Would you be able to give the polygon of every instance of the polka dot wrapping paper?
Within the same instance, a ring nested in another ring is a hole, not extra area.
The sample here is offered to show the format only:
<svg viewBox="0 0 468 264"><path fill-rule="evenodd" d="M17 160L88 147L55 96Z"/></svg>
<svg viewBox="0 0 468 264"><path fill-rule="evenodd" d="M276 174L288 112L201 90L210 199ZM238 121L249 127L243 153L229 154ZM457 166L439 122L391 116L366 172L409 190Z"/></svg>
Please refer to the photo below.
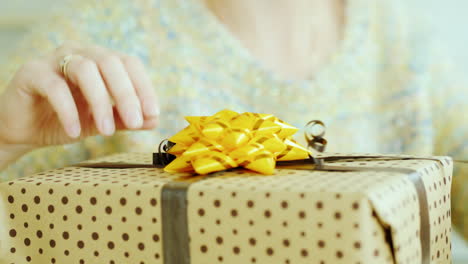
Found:
<svg viewBox="0 0 468 264"><path fill-rule="evenodd" d="M405 173L381 171L342 172L336 171L316 171L278 167L273 175L265 176L247 170L237 169L188 178L186 174L172 174L156 168L109 169L69 167L42 173L0 184L0 263L194 263L198 264L227 263L315 263L319 264L342 263L451 263L451 248L450 189L452 173L452 161L445 157L431 157L435 160L368 160L333 162L333 165L392 168L410 168L418 171L428 200L423 207L427 209L429 225L428 230L420 230L420 208L417 189ZM115 155L95 161L104 162L151 163L151 154L132 153ZM429 234L429 249L427 259L423 258L423 251L420 237L422 233ZM179 204L174 200L180 193L184 194L181 201L186 207L181 219ZM176 241L170 238L179 236L185 232L187 239ZM166 188L180 185L188 189ZM187 254L183 259L179 258L185 250Z"/></svg>

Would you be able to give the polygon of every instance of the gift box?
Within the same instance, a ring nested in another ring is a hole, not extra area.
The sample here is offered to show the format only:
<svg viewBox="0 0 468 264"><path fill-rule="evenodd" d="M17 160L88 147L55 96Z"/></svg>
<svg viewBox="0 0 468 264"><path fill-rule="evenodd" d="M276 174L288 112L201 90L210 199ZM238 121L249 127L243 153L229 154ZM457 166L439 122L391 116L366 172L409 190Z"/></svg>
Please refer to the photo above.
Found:
<svg viewBox="0 0 468 264"><path fill-rule="evenodd" d="M0 184L0 263L163 263L167 264L210 263L408 263L451 263L450 240L451 231L450 192L452 172L452 161L445 157L414 158L406 156L392 156L328 154L321 171L306 165L278 166L272 175L262 175L245 169L237 168L205 175L196 175L188 173L170 173L152 166L152 154L117 154L93 161L85 167L73 166L41 173ZM116 168L99 166L103 162L110 164L149 164L141 167Z"/></svg>

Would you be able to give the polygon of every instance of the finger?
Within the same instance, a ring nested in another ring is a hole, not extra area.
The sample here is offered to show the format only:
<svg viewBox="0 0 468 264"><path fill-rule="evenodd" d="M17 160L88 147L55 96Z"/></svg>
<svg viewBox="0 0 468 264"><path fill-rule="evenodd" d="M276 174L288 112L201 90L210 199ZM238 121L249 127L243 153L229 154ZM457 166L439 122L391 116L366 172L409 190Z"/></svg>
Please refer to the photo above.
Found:
<svg viewBox="0 0 468 264"><path fill-rule="evenodd" d="M59 118L60 122L68 136L72 138L78 138L81 133L81 128L78 110L77 107L67 83L61 76L51 70L50 72L44 73L43 78L37 78L34 83L35 88L38 94L47 99Z"/></svg>
<svg viewBox="0 0 468 264"><path fill-rule="evenodd" d="M71 60L68 67L68 72L67 74L71 82L78 86L90 107L93 115L96 127L101 134L106 135L112 135L115 131L115 126L110 96L96 64L91 60L76 54Z"/></svg>
<svg viewBox="0 0 468 264"><path fill-rule="evenodd" d="M136 57L131 56L127 55L120 55L121 59L130 78L136 91L138 97L142 106L143 112L145 119L151 119L159 116L159 107L155 90L152 84L150 79L145 70L145 68L141 60Z"/></svg>
<svg viewBox="0 0 468 264"><path fill-rule="evenodd" d="M104 52L99 54L96 59L98 67L110 93L115 101L119 113L128 129L139 129L143 124L143 116L141 106L134 87L126 70L122 62L119 57L113 54Z"/></svg>
<svg viewBox="0 0 468 264"><path fill-rule="evenodd" d="M150 119L145 119L142 126L139 130L143 130L154 129L158 124L158 119L156 118L152 118ZM114 110L115 122L116 126L116 130L124 130L128 128L126 126L120 117L117 110Z"/></svg>

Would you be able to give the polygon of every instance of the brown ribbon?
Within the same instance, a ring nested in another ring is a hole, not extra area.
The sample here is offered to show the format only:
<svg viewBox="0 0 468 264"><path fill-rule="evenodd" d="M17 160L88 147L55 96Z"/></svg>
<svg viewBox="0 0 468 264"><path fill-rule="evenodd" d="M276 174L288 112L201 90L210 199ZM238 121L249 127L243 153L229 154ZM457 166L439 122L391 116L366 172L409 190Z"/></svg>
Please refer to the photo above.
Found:
<svg viewBox="0 0 468 264"><path fill-rule="evenodd" d="M163 247L164 263L173 263L190 264L189 232L188 229L189 226L187 212L187 192L191 182L169 182L163 186L161 197L162 205L162 237Z"/></svg>

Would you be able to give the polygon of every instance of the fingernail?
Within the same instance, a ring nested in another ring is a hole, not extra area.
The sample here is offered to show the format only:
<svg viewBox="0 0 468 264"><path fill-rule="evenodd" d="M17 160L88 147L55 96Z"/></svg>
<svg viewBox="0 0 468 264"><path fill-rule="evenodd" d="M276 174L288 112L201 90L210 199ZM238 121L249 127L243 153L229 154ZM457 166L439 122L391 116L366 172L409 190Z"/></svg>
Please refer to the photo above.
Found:
<svg viewBox="0 0 468 264"><path fill-rule="evenodd" d="M115 131L115 125L113 119L109 118L105 118L102 123L102 132L106 135L112 135Z"/></svg>
<svg viewBox="0 0 468 264"><path fill-rule="evenodd" d="M154 117L159 116L160 112L160 111L159 107L155 104L151 104L149 103L145 105L145 112L147 116Z"/></svg>
<svg viewBox="0 0 468 264"><path fill-rule="evenodd" d="M81 128L79 124L74 124L68 127L68 133L71 138L77 138L79 137L81 132Z"/></svg>
<svg viewBox="0 0 468 264"><path fill-rule="evenodd" d="M127 117L129 128L135 129L140 128L143 124L143 119L141 111L137 110L130 110L127 115Z"/></svg>

